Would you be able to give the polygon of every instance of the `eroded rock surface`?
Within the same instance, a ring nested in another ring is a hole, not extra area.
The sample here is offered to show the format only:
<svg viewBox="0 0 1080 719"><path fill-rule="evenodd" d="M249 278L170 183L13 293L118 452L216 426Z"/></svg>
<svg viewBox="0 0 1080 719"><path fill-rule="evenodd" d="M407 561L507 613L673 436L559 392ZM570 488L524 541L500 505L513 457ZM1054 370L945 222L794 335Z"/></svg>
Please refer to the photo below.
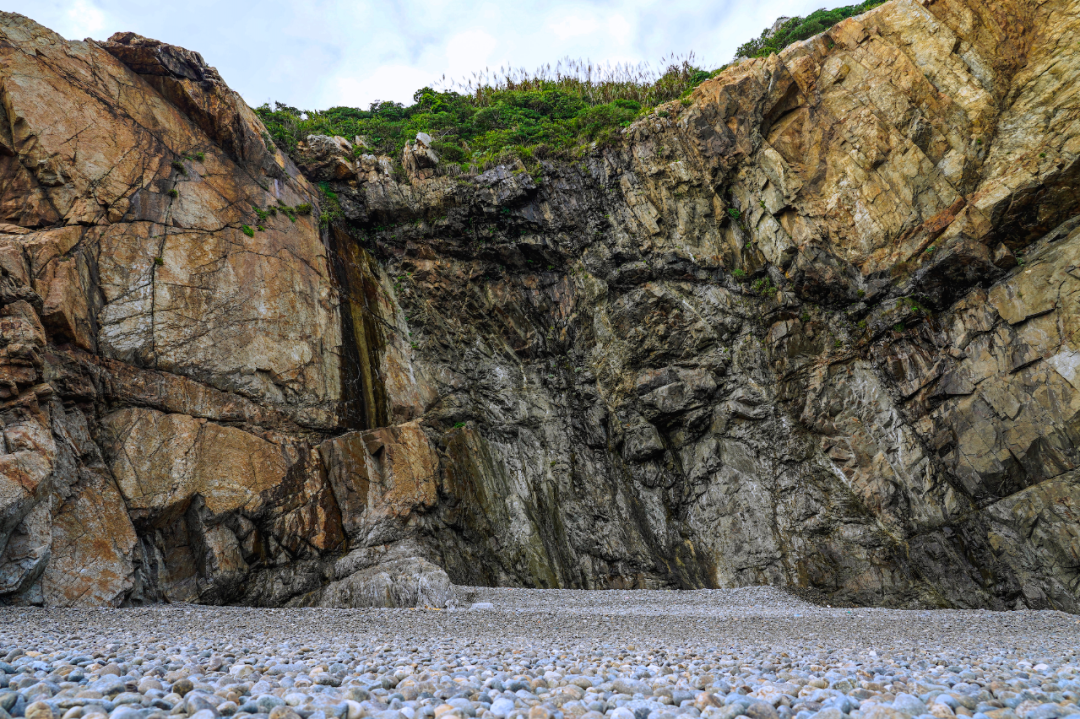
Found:
<svg viewBox="0 0 1080 719"><path fill-rule="evenodd" d="M1080 608L1080 308L1080 176L1080 4L1074 0L893 0L776 56L740 63L575 162L553 161L450 177L421 136L397 159L364 154L356 139L309 136L291 160L273 146L258 119L197 53L123 33L103 43L67 41L15 14L0 17L0 467L0 598L9 603L118 604L168 600L301 606L443 604L454 584L597 588L722 587L766 583L810 587L837 601L903 606ZM330 209L313 182L332 186L335 206Z"/></svg>

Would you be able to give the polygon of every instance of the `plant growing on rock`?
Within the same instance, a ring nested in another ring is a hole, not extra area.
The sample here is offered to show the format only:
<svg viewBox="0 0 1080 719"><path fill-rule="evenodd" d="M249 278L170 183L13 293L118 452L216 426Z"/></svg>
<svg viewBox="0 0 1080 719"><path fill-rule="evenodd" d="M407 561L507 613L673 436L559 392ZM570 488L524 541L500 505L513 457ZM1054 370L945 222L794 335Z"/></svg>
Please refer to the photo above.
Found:
<svg viewBox="0 0 1080 719"><path fill-rule="evenodd" d="M814 12L804 18L796 16L786 20L774 33L771 28L766 28L759 37L741 45L736 52L736 56L749 58L766 57L796 42L808 39L825 31L842 20L862 13L885 2L885 0L866 0L861 3L829 10L823 9Z"/></svg>
<svg viewBox="0 0 1080 719"><path fill-rule="evenodd" d="M597 66L587 62L568 60L530 72L523 70L504 70L501 75L482 73L463 83L452 83L444 91L426 87L416 92L411 106L390 102L373 102L368 109L337 107L324 111L302 111L284 104L264 105L256 110L276 143L289 153L295 151L299 141L311 133L366 137L367 152L398 157L406 142L422 131L430 135L445 172L489 165L518 157L531 169L544 157L572 157L580 148L614 141L619 131L656 106L686 96L691 89L714 74L696 66L692 54L684 58L668 57L661 71L645 66Z"/></svg>
<svg viewBox="0 0 1080 719"><path fill-rule="evenodd" d="M754 292L763 297L766 297L776 292L777 288L772 283L771 279L768 276L755 281L752 286Z"/></svg>

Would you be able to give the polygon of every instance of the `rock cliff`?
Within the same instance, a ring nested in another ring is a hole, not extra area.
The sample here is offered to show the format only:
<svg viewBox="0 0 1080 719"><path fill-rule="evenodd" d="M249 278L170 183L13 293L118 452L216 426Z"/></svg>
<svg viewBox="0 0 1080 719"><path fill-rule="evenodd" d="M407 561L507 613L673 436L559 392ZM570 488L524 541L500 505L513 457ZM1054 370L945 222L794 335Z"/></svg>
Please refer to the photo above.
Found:
<svg viewBox="0 0 1080 719"><path fill-rule="evenodd" d="M20 15L0 14L0 590L0 601L56 606L177 601L279 605L443 604L451 583L556 587L710 587L768 583L812 588L833 600L897 606L1080 608L1080 0L894 0L773 57L740 63L576 161L496 167L475 176L448 176L421 136L399 159L358 154L344 138L310 137L293 161L274 146L258 118L198 54L124 32L105 42L65 40Z"/></svg>

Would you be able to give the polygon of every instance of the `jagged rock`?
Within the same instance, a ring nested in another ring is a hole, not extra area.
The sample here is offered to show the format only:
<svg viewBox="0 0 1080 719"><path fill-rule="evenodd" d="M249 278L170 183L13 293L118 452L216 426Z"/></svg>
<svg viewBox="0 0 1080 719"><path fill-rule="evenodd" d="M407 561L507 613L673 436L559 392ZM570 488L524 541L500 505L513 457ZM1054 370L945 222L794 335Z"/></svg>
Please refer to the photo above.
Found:
<svg viewBox="0 0 1080 719"><path fill-rule="evenodd" d="M413 179L424 180L429 179L434 176L434 171L440 159L431 147L432 140L429 135L421 132L417 134L415 142L407 142L403 148L402 159L402 164L408 176Z"/></svg>
<svg viewBox="0 0 1080 719"><path fill-rule="evenodd" d="M274 147L257 117L197 53L123 32L104 43L66 41L17 14L0 15L0 603L60 606L164 601L341 606L447 605L453 583L587 587L699 587L773 583L811 587L834 600L903 606L1051 607L1078 612L1075 524L1080 498L1080 350L1076 268L1080 263L1076 54L1062 53L1056 39L1080 33L1080 16L1063 0L894 0L771 57L739 63L579 159L492 168L469 178L438 177L431 138L422 134L401 155L405 173L343 138L309 136L291 159ZM329 182L341 205L328 228L312 181Z"/></svg>
<svg viewBox="0 0 1080 719"><path fill-rule="evenodd" d="M305 175L315 181L351 179L357 172L352 161L353 147L345 138L339 136L309 135L304 141L298 144L297 153L299 164Z"/></svg>

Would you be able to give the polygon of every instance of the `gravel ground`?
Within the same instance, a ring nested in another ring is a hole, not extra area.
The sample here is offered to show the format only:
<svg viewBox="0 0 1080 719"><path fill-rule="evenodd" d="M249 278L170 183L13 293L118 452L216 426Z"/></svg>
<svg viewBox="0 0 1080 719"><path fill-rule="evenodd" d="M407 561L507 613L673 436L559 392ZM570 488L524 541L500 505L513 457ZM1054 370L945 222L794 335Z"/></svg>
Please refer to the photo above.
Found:
<svg viewBox="0 0 1080 719"><path fill-rule="evenodd" d="M1080 719L1080 618L1059 612L914 611L817 607L774 588L682 592L534 590L460 588L458 610L264 609L175 605L116 610L0 609L0 719L9 715L37 719L161 719L190 716L194 719L432 719L758 719Z"/></svg>

